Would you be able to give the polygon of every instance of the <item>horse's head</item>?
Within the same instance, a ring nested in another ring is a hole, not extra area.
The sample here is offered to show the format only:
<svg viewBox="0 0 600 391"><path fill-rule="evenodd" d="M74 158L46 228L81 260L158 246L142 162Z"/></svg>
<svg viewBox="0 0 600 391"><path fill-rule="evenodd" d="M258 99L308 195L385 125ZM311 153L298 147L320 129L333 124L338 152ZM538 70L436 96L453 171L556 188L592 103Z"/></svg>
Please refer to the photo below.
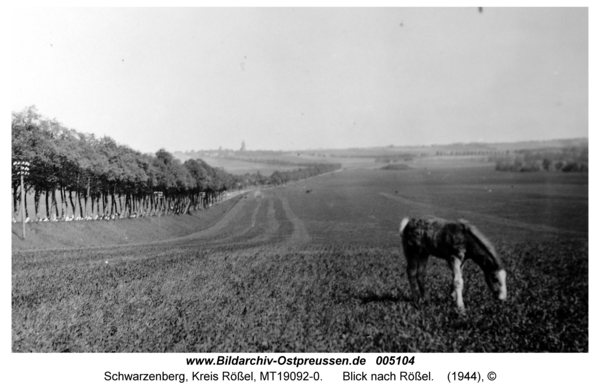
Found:
<svg viewBox="0 0 600 391"><path fill-rule="evenodd" d="M500 300L506 300L507 296L506 277L506 269L496 269L498 270L488 271L484 272L485 276L485 280L488 286L495 297Z"/></svg>
<svg viewBox="0 0 600 391"><path fill-rule="evenodd" d="M472 241L468 241L468 256L471 258L480 266L484 273L486 283L495 297L500 300L506 300L507 296L506 277L506 271L503 263L492 244L475 226L464 220L459 220L465 229Z"/></svg>

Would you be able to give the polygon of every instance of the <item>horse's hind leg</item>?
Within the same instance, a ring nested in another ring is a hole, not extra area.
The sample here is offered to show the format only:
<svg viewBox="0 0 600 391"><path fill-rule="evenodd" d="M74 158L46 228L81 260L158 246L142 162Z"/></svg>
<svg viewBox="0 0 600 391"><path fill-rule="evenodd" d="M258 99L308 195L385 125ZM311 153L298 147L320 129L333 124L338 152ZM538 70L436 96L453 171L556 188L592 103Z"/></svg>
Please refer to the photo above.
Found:
<svg viewBox="0 0 600 391"><path fill-rule="evenodd" d="M425 274L424 265L426 266L427 259L428 257L421 254L406 254L407 266L407 274L411 290L412 296L414 301L418 303L422 297L424 298L426 292L424 282Z"/></svg>
<svg viewBox="0 0 600 391"><path fill-rule="evenodd" d="M426 288L425 281L427 270L428 256L424 255L418 260L417 265L417 281L420 293L420 295L423 299L427 300L428 296L428 292Z"/></svg>

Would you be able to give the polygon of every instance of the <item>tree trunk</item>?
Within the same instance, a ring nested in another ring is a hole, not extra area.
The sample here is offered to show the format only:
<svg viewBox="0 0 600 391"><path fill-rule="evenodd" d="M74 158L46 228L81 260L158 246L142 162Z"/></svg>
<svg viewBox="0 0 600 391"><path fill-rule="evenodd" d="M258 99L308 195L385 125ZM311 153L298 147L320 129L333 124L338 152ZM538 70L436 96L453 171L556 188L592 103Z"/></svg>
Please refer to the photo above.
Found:
<svg viewBox="0 0 600 391"><path fill-rule="evenodd" d="M79 211L79 216L80 218L84 218L85 215L84 212L81 201L81 195L78 189L76 192L76 197L78 201Z"/></svg>
<svg viewBox="0 0 600 391"><path fill-rule="evenodd" d="M119 194L118 198L119 204L118 202L119 210L119 214L122 215L125 213L123 206L122 198L122 194ZM125 210L127 207L128 206L125 206Z"/></svg>
<svg viewBox="0 0 600 391"><path fill-rule="evenodd" d="M92 215L94 214L93 207L93 195L91 198L90 187L90 177L88 177L87 191L85 197L85 211L87 215L88 205L88 198L90 198L92 203L91 214Z"/></svg>
<svg viewBox="0 0 600 391"><path fill-rule="evenodd" d="M48 220L50 219L50 215L49 198L49 193L47 189L45 192L45 207L46 219Z"/></svg>
<svg viewBox="0 0 600 391"><path fill-rule="evenodd" d="M191 211L190 213L189 208L191 204L191 200L189 199L188 199L187 203L183 212L183 214L191 214Z"/></svg>
<svg viewBox="0 0 600 391"><path fill-rule="evenodd" d="M68 203L66 195L66 190L62 185L60 186L61 202L62 213L61 217L63 218L67 216L68 214Z"/></svg>
<svg viewBox="0 0 600 391"><path fill-rule="evenodd" d="M108 216L112 216L114 211L115 201L115 197L110 192L110 188L106 194L106 202L105 207L106 205L106 211L105 209L104 213L110 215ZM109 202L109 198L110 196L110 200Z"/></svg>
<svg viewBox="0 0 600 391"><path fill-rule="evenodd" d="M19 186L13 186L13 212L14 216L12 217L16 218L18 215L18 209L19 211L18 204L19 206L18 201L20 199L19 190Z"/></svg>
<svg viewBox="0 0 600 391"><path fill-rule="evenodd" d="M111 218L116 212L117 206L115 196L116 184L111 195L111 201L110 212Z"/></svg>
<svg viewBox="0 0 600 391"><path fill-rule="evenodd" d="M131 209L132 209L130 204L131 202L130 197L130 193L128 192L126 192L125 197L125 203L124 210L125 216L130 216L131 214Z"/></svg>
<svg viewBox="0 0 600 391"><path fill-rule="evenodd" d="M59 215L59 213L58 206L56 198L56 189L53 189L51 194L52 200L52 206L54 209L55 210L54 219L57 219Z"/></svg>
<svg viewBox="0 0 600 391"><path fill-rule="evenodd" d="M39 220L39 204L41 193L36 188L34 191L34 201L35 219L36 221Z"/></svg>
<svg viewBox="0 0 600 391"><path fill-rule="evenodd" d="M26 216L22 217L26 219L28 216L28 211L27 196L27 192L24 188L24 193L23 191L24 197L24 207L25 215Z"/></svg>
<svg viewBox="0 0 600 391"><path fill-rule="evenodd" d="M139 198L138 213L138 217L146 216L146 196L140 196Z"/></svg>
<svg viewBox="0 0 600 391"><path fill-rule="evenodd" d="M72 195L72 191L69 191L69 200L71 205L72 211L72 216L74 219L76 212L76 210L75 205L73 201Z"/></svg>

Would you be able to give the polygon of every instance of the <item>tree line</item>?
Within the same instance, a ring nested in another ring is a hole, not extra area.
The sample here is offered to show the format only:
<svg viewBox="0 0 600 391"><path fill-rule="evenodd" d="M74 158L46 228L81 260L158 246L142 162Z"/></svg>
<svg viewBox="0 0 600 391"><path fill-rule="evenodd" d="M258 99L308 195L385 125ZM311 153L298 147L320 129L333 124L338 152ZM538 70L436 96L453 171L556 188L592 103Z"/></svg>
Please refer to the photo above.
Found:
<svg viewBox="0 0 600 391"><path fill-rule="evenodd" d="M166 214L181 214L204 208L221 199L226 192L243 189L249 186L282 184L282 177L289 179L316 175L332 168L321 165L300 170L294 174L274 173L270 178L257 174L234 175L209 165L201 159L191 159L182 163L166 150L161 149L154 154L141 153L106 136L100 138L65 127L58 121L42 115L32 106L12 114L12 161L25 161L30 163L29 175L24 178L24 188L27 194L33 194L35 220L55 220L133 217ZM20 176L13 165L12 185L13 207L16 216L20 203ZM27 197L25 197L26 218L30 218ZM39 206L43 202L44 210Z"/></svg>
<svg viewBox="0 0 600 391"><path fill-rule="evenodd" d="M503 171L528 172L533 171L575 172L588 172L588 145L583 146L575 146L563 148L559 148L535 150L519 150L508 156L498 158L494 158L496 165L496 170Z"/></svg>
<svg viewBox="0 0 600 391"><path fill-rule="evenodd" d="M291 171L276 171L271 174L269 181L271 185L283 185L289 182L300 180L341 169L341 164L323 163L325 164L315 164L299 169Z"/></svg>
<svg viewBox="0 0 600 391"><path fill-rule="evenodd" d="M303 161L294 161L279 159L268 159L260 158L246 157L234 155L225 155L227 156L222 156L222 158L230 160L246 162L262 164L269 165L283 166L304 167L311 167L316 166L321 164L319 163Z"/></svg>

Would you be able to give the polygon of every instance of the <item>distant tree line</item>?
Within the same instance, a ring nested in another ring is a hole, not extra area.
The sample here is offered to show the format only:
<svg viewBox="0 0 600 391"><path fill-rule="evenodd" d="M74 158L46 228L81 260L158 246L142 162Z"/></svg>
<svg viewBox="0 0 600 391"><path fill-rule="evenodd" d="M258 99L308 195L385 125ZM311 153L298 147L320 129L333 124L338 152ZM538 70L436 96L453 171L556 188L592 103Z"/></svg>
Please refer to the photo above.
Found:
<svg viewBox="0 0 600 391"><path fill-rule="evenodd" d="M311 166L292 171L284 171L282 172L278 171L274 171L270 178L270 184L275 185L280 185L314 176L341 169L341 164L313 164Z"/></svg>
<svg viewBox="0 0 600 391"><path fill-rule="evenodd" d="M309 167L321 165L321 163L309 162L300 162L302 161L295 162L290 160L274 159L255 158L247 157L242 157L234 155L228 156L223 156L224 159L262 164L269 165L285 166L302 167Z"/></svg>
<svg viewBox="0 0 600 391"><path fill-rule="evenodd" d="M221 169L212 167L200 159L190 159L183 164L163 148L154 154L140 153L105 136L100 138L67 128L56 120L42 116L32 105L19 112L12 112L12 161L25 161L30 163L29 175L25 177L24 186L26 193L33 194L35 220L132 217L162 214L181 214L207 207L222 198L225 192L255 185L274 184L280 182L280 176L265 177L259 174L233 175ZM15 216L20 202L20 177L13 166L12 185L13 205ZM42 213L40 206L41 201L46 206ZM30 216L26 205L26 219Z"/></svg>
<svg viewBox="0 0 600 391"><path fill-rule="evenodd" d="M287 153L283 151L269 150L238 150L223 148L220 147L219 149L209 150L194 150L184 151L184 153L188 154L207 155L211 155L216 153L220 155L222 154L226 156L234 154L237 156L263 156L267 155L275 157L280 156Z"/></svg>
<svg viewBox="0 0 600 391"><path fill-rule="evenodd" d="M511 152L507 150L493 150L487 149L485 150L437 150L435 156L473 156L494 155L506 155Z"/></svg>
<svg viewBox="0 0 600 391"><path fill-rule="evenodd" d="M491 161L496 161L496 170L503 171L528 172L535 171L574 172L588 172L588 145L584 146L575 146L564 148L560 148L536 150L519 150L507 156L501 157L491 158Z"/></svg>
<svg viewBox="0 0 600 391"><path fill-rule="evenodd" d="M388 164L380 168L383 170L404 170L411 169L411 167L409 165L401 163L398 163L394 164Z"/></svg>
<svg viewBox="0 0 600 391"><path fill-rule="evenodd" d="M327 154L323 153L305 153L308 155L316 157L326 158L328 157Z"/></svg>
<svg viewBox="0 0 600 391"><path fill-rule="evenodd" d="M402 161L412 161L416 155L412 154L397 154L395 155L390 155L374 156L375 158L375 163L396 163Z"/></svg>
<svg viewBox="0 0 600 391"><path fill-rule="evenodd" d="M367 153L363 154L332 154L331 156L335 157L344 158L364 158L375 159L375 163L391 163L403 161L410 161L415 158L415 154L410 153L392 154L380 154Z"/></svg>

